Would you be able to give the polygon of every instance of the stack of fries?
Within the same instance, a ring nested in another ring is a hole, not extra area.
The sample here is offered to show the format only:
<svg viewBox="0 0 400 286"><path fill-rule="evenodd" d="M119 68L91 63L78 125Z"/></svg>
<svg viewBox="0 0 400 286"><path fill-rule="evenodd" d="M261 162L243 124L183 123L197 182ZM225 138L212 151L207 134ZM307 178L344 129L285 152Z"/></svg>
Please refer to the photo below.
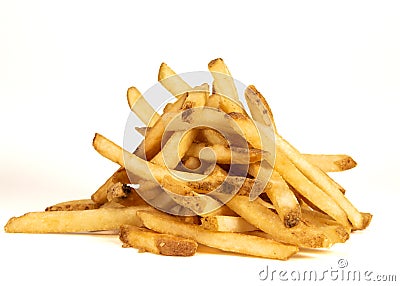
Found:
<svg viewBox="0 0 400 286"><path fill-rule="evenodd" d="M270 108L261 93L252 85L243 91L250 115L240 100L235 83L223 59L214 59L208 66L213 78L211 93L208 83L193 88L164 63L160 67L158 80L176 99L165 106L162 114L158 114L135 87L128 88L127 97L130 108L145 125L135 129L143 135L143 140L133 153L126 150L99 134L94 137L93 146L101 155L120 165L119 169L88 199L60 203L49 207L43 212L32 212L9 220L5 227L5 232L44 233L64 233L118 230L123 246L163 255L188 256L195 254L199 244L230 252L267 258L285 260L297 253L300 248L328 248L334 244L345 242L352 231L365 229L371 221L372 214L359 212L345 196L345 190L326 173L349 170L357 165L349 155L334 155L302 154L279 134Z"/></svg>

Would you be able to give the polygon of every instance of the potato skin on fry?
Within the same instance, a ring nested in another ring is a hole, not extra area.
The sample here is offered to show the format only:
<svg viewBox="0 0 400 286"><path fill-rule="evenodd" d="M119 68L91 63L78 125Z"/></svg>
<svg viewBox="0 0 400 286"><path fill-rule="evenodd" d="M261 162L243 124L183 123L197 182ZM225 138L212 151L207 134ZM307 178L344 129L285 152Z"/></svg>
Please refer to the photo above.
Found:
<svg viewBox="0 0 400 286"><path fill-rule="evenodd" d="M123 247L133 247L139 249L139 251L147 251L152 253L170 256L193 256L196 252L198 245L194 240L167 234L162 234L151 231L133 226L129 225L123 225L120 229L120 234L119 239L124 243Z"/></svg>

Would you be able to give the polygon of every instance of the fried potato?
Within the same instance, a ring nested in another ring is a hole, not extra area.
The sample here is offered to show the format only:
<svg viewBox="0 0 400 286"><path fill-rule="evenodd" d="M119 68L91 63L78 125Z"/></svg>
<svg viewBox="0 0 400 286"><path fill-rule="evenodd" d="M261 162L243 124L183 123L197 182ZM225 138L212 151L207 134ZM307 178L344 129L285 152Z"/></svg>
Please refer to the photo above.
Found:
<svg viewBox="0 0 400 286"><path fill-rule="evenodd" d="M175 235L194 240L201 244L227 251L255 256L285 260L298 252L298 248L296 246L284 244L271 240L249 235L238 233L234 233L210 231L202 228L201 226L184 223L176 220L167 215L159 215L153 212L145 211L136 213L143 222L144 226L157 232Z"/></svg>
<svg viewBox="0 0 400 286"><path fill-rule="evenodd" d="M221 216L223 215L211 216L207 215L201 218L201 226L205 229L214 231L231 232L242 232L240 233L247 232L257 230L254 226L250 224L242 218L237 216Z"/></svg>
<svg viewBox="0 0 400 286"><path fill-rule="evenodd" d="M100 207L100 204L97 203L90 199L83 199L81 200L75 200L58 203L54 205L50 206L45 209L45 211L64 211L83 210L87 210L96 209Z"/></svg>
<svg viewBox="0 0 400 286"><path fill-rule="evenodd" d="M119 237L122 242L124 247L132 247L137 248L141 252L147 251L152 253L170 256L193 256L196 252L198 245L196 241L172 235L156 233L143 228L139 228L135 226L129 225L122 225L120 228L120 235Z"/></svg>
<svg viewBox="0 0 400 286"><path fill-rule="evenodd" d="M139 210L148 210L154 208L147 206L141 206L139 207L111 208L103 208L91 210L75 211L64 211L32 212L19 217L14 217L9 220L4 228L6 232L11 233L61 233L84 232L93 231L112 230L119 229L120 225L129 224L131 225L142 226L141 222L135 213Z"/></svg>

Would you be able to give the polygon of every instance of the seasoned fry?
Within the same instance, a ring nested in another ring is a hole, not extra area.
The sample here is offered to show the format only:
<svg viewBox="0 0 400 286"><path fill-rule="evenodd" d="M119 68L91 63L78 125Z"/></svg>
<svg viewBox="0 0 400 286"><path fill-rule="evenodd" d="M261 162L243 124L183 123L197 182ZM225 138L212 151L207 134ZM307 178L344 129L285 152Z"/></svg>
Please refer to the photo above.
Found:
<svg viewBox="0 0 400 286"><path fill-rule="evenodd" d="M94 202L93 200L89 199L84 199L82 200L75 200L64 202L59 203L46 208L45 211L66 211L81 210L85 210L96 209L100 207L100 204Z"/></svg>
<svg viewBox="0 0 400 286"><path fill-rule="evenodd" d="M276 136L278 149L283 151L281 152L285 152L290 160L294 162L304 175L325 192L344 210L348 217L354 228L355 229L363 229L367 226L364 225L364 220L361 213L359 212L343 194L342 187L334 181L325 173L321 170L310 163L292 146L285 140L280 136Z"/></svg>
<svg viewBox="0 0 400 286"><path fill-rule="evenodd" d="M183 94L191 90L193 88L189 85L178 75L165 63L162 63L160 67L158 76L158 80L170 93L176 97L178 97Z"/></svg>
<svg viewBox="0 0 400 286"><path fill-rule="evenodd" d="M259 199L250 202L247 197L241 196L234 196L227 204L231 209L251 224L268 234L276 240L304 247L318 248L323 247L330 247L333 243L325 233L317 228L310 227L301 222L300 222L295 226L291 228L286 228L281 221L278 215L258 202Z"/></svg>
<svg viewBox="0 0 400 286"><path fill-rule="evenodd" d="M124 247L133 247L139 249L140 253L145 251L157 254L172 256L192 256L195 254L198 245L197 242L191 239L187 239L173 235L156 233L143 228L139 228L135 226L129 225L122 225L120 228L120 235L119 237L122 242Z"/></svg>
<svg viewBox="0 0 400 286"><path fill-rule="evenodd" d="M128 176L125 169L121 167L115 172L114 172L112 176L101 186L99 188L96 192L92 194L91 198L95 203L102 204L106 202L107 202L107 193L108 189L112 187L115 183L122 182L120 183L126 184L130 183Z"/></svg>
<svg viewBox="0 0 400 286"><path fill-rule="evenodd" d="M9 220L4 228L6 232L13 233L23 232L24 233L62 233L81 232L119 229L120 225L127 224L142 226L141 222L135 213L139 210L148 210L153 208L146 206L141 206L139 207L130 207L114 209L112 208L103 208L91 210L75 211L34 212L28 213L19 217L14 217Z"/></svg>
<svg viewBox="0 0 400 286"><path fill-rule="evenodd" d="M221 216L223 215L211 216L208 215L201 218L201 226L206 229L214 231L231 232L242 232L240 233L247 232L257 230L254 226L250 224L241 217L235 216Z"/></svg>
<svg viewBox="0 0 400 286"><path fill-rule="evenodd" d="M271 177L269 181L271 183L271 187L265 189L265 191L275 208L280 218L283 222L286 227L292 227L298 224L300 220L301 216L300 206L296 198L296 197L290 189L286 182L277 171L273 171ZM253 175L250 170L252 169L250 166L249 173Z"/></svg>
<svg viewBox="0 0 400 286"><path fill-rule="evenodd" d="M149 127L154 126L155 123L159 120L160 116L147 101L142 95L136 87L130 87L127 91L127 98L130 109L134 112L145 125Z"/></svg>
<svg viewBox="0 0 400 286"><path fill-rule="evenodd" d="M166 215L158 215L152 212L147 211L137 212L144 225L148 228L158 232L179 236L195 240L199 243L226 251L262 257L285 260L295 254L298 250L297 246L283 244L275 241L254 236L239 233L217 232L203 229L201 226L189 224L177 221Z"/></svg>
<svg viewBox="0 0 400 286"><path fill-rule="evenodd" d="M224 95L222 96L230 98L239 103L239 98L236 86L232 77L227 67L224 62L221 58L218 58L213 60L208 64L208 68L212 75L214 79L213 85L214 93Z"/></svg>
<svg viewBox="0 0 400 286"><path fill-rule="evenodd" d="M351 156L342 154L337 155L315 154L303 154L303 157L309 162L320 169L324 172L339 172L351 169L357 166L357 164Z"/></svg>
<svg viewBox="0 0 400 286"><path fill-rule="evenodd" d="M206 143L196 143L191 145L186 154L188 156L199 158L202 160L214 162L215 161L220 164L244 164L257 162L261 160L265 152L261 150L253 148L245 149L232 146L229 148L223 145L216 144L208 146ZM205 147L211 152L203 152Z"/></svg>

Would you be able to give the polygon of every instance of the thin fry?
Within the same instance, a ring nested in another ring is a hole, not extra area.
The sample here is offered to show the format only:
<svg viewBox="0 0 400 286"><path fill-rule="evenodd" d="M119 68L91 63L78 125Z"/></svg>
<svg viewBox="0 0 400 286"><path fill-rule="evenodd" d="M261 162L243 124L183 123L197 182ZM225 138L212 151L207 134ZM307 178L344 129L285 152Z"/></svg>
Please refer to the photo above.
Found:
<svg viewBox="0 0 400 286"><path fill-rule="evenodd" d="M135 226L129 225L122 225L120 228L120 235L119 237L122 242L124 247L132 247L137 248L141 252L147 251L152 253L170 256L193 256L196 252L198 246L197 242L191 239L187 239L173 235L156 233L143 228L139 228Z"/></svg>
<svg viewBox="0 0 400 286"><path fill-rule="evenodd" d="M138 213L138 215L146 227L155 231L168 234L175 235L195 240L199 243L226 251L268 258L286 260L297 252L298 248L295 246L283 244L275 241L239 233L217 232L203 229L201 226L189 224L177 221L166 215L158 215L153 212L143 211Z"/></svg>

